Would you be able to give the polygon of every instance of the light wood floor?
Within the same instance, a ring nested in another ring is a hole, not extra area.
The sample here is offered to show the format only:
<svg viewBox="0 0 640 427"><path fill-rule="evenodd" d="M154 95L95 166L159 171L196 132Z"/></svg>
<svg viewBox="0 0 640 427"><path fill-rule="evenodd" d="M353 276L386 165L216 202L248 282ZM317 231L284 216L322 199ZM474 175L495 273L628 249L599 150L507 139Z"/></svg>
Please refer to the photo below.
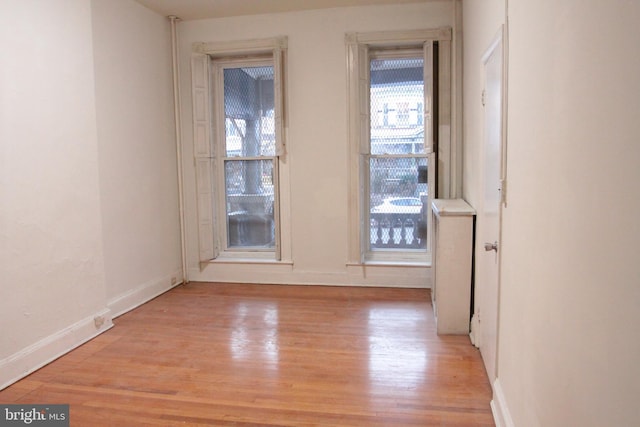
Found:
<svg viewBox="0 0 640 427"><path fill-rule="evenodd" d="M490 410L491 390L478 352L465 336L436 336L429 290L252 285L192 283L176 288L137 309L116 319L114 328L1 392L1 403L70 403L71 426L145 426L149 425L286 426L494 426Z"/></svg>

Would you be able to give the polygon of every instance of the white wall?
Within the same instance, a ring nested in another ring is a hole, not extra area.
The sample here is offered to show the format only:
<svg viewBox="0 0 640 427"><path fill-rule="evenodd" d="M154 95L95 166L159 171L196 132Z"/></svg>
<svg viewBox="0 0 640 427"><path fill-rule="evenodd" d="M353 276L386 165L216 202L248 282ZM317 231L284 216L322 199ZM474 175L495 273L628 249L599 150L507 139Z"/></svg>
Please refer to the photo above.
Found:
<svg viewBox="0 0 640 427"><path fill-rule="evenodd" d="M112 326L111 317L144 302L182 280L179 231L175 139L169 29L168 20L129 0L18 0L0 2L0 15L11 18L0 28L2 63L0 74L0 277L0 389Z"/></svg>
<svg viewBox="0 0 640 427"><path fill-rule="evenodd" d="M0 381L0 387L67 349L66 340L78 343L110 325L110 318L106 306L106 297L98 174L98 154L95 107L90 3L85 0L60 0L53 2L30 0L5 0L0 3L0 15L6 18L0 29L0 48L2 60L0 75L0 219ZM102 328L94 328L93 317L99 314L106 317Z"/></svg>
<svg viewBox="0 0 640 427"><path fill-rule="evenodd" d="M167 19L130 0L92 0L96 92L96 100L104 256L108 301L115 314L131 308L171 286L172 277L179 283L182 279L180 251L175 136L169 23Z"/></svg>
<svg viewBox="0 0 640 427"><path fill-rule="evenodd" d="M502 268L498 374L501 414L517 426L575 426L636 425L640 417L637 399L640 394L640 340L636 339L640 313L637 305L640 300L640 226L636 215L640 207L640 143L640 86L636 83L640 70L639 40L640 4L630 1L531 0L509 2L508 205L503 214ZM480 178L479 155L479 106L468 99L477 91L481 69L478 60L482 43L502 20L499 10L487 15L472 1L465 1L465 68L466 158L465 196L477 201L480 193L473 183Z"/></svg>
<svg viewBox="0 0 640 427"><path fill-rule="evenodd" d="M464 77L463 88L464 99L463 108L464 135L463 174L463 197L474 207L479 208L483 196L481 179L483 172L482 130L483 122L483 109L480 101L484 82L482 63L482 57L498 33L504 21L505 0L486 0L481 2L475 1L463 1L463 8L463 73Z"/></svg>
<svg viewBox="0 0 640 427"><path fill-rule="evenodd" d="M452 25L453 11L451 1L418 4L358 7L184 22L180 24L182 83L185 154L185 181L187 185L187 199L190 278L194 280L216 280L284 283L369 284L423 286L427 284L428 268L403 269L378 267L347 267L347 230L348 168L346 60L345 33L352 32L433 28ZM289 121L287 162L290 169L291 258L293 265L277 266L225 264L211 264L202 272L198 269L196 219L192 141L190 80L189 61L192 43L274 37L288 35L288 89Z"/></svg>

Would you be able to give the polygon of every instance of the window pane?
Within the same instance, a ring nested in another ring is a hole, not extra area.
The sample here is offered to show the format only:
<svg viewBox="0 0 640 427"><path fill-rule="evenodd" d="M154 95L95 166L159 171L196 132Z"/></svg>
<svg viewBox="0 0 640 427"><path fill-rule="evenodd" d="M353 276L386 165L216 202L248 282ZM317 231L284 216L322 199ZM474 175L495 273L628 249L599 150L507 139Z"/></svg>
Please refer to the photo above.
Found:
<svg viewBox="0 0 640 427"><path fill-rule="evenodd" d="M244 157L271 156L275 155L274 98L274 66L261 66L259 67L229 68L224 69L224 106L225 110L226 156L231 157L240 156Z"/></svg>
<svg viewBox="0 0 640 427"><path fill-rule="evenodd" d="M427 158L370 158L370 241L371 249L426 249L426 219L425 214L428 201L427 183L418 183L418 167L427 168Z"/></svg>
<svg viewBox="0 0 640 427"><path fill-rule="evenodd" d="M225 161L225 178L226 188L225 192L227 219L227 244L229 248L236 248L249 247L271 249L275 248L274 229L274 203L273 162L272 158L263 160L231 160Z"/></svg>
<svg viewBox="0 0 640 427"><path fill-rule="evenodd" d="M371 64L370 108L371 126L371 154L403 154L424 153L424 94L423 57L410 58L372 59Z"/></svg>

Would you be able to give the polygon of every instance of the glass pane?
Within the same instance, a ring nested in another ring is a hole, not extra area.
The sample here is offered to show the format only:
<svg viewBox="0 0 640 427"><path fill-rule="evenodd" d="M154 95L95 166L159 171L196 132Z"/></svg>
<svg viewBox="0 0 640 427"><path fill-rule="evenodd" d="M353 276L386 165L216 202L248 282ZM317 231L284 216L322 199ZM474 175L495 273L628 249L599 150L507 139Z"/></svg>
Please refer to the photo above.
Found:
<svg viewBox="0 0 640 427"><path fill-rule="evenodd" d="M229 248L241 248L245 247L273 249L275 245L273 162L272 158L263 160L230 160L225 162L225 191L227 220L227 244Z"/></svg>
<svg viewBox="0 0 640 427"><path fill-rule="evenodd" d="M371 81L370 92L370 100L371 106L370 116L371 154L405 154L424 153L424 86L423 57L411 58L373 59L371 63L370 76Z"/></svg>
<svg viewBox="0 0 640 427"><path fill-rule="evenodd" d="M381 249L426 249L426 208L428 201L427 183L421 177L426 176L427 158L370 158L370 246L372 250ZM421 171L419 180L419 168Z"/></svg>
<svg viewBox="0 0 640 427"><path fill-rule="evenodd" d="M260 67L226 68L224 73L225 140L226 156L231 157L240 156L244 157L271 156L275 155L274 97L274 66L262 66Z"/></svg>

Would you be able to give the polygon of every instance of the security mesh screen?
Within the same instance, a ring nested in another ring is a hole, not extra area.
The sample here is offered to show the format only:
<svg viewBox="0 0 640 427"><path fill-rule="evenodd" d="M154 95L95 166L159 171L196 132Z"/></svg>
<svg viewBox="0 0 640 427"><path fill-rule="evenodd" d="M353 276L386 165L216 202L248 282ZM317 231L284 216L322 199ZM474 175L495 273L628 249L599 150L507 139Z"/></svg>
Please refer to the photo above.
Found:
<svg viewBox="0 0 640 427"><path fill-rule="evenodd" d="M224 92L225 126L226 135L225 144L227 157L236 157L271 156L275 155L274 98L274 71L272 66L265 66L261 67L229 68L224 70Z"/></svg>
<svg viewBox="0 0 640 427"><path fill-rule="evenodd" d="M424 145L424 83L423 58L409 58L372 59L370 73L370 98L371 108L370 123L369 194L370 250L407 249L426 249L426 220L427 186L426 179L419 179L419 167L426 172L427 162Z"/></svg>
<svg viewBox="0 0 640 427"><path fill-rule="evenodd" d="M251 247L273 248L275 244L274 235L274 211L273 160L229 160L225 162L228 244L228 248Z"/></svg>
<svg viewBox="0 0 640 427"><path fill-rule="evenodd" d="M371 154L405 154L424 153L424 95L423 58L409 58L407 59L375 59L371 61L370 116Z"/></svg>
<svg viewBox="0 0 640 427"><path fill-rule="evenodd" d="M227 225L227 248L236 248L273 249L275 245L274 230L274 183L275 139L274 116L274 75L272 66L260 66L262 67L228 68L224 70L225 145L227 161L225 159L225 190Z"/></svg>
<svg viewBox="0 0 640 427"><path fill-rule="evenodd" d="M370 175L370 239L371 249L426 249L426 219L425 215L428 195L427 184L418 182L418 167L427 168L427 158L371 158L369 167Z"/></svg>

